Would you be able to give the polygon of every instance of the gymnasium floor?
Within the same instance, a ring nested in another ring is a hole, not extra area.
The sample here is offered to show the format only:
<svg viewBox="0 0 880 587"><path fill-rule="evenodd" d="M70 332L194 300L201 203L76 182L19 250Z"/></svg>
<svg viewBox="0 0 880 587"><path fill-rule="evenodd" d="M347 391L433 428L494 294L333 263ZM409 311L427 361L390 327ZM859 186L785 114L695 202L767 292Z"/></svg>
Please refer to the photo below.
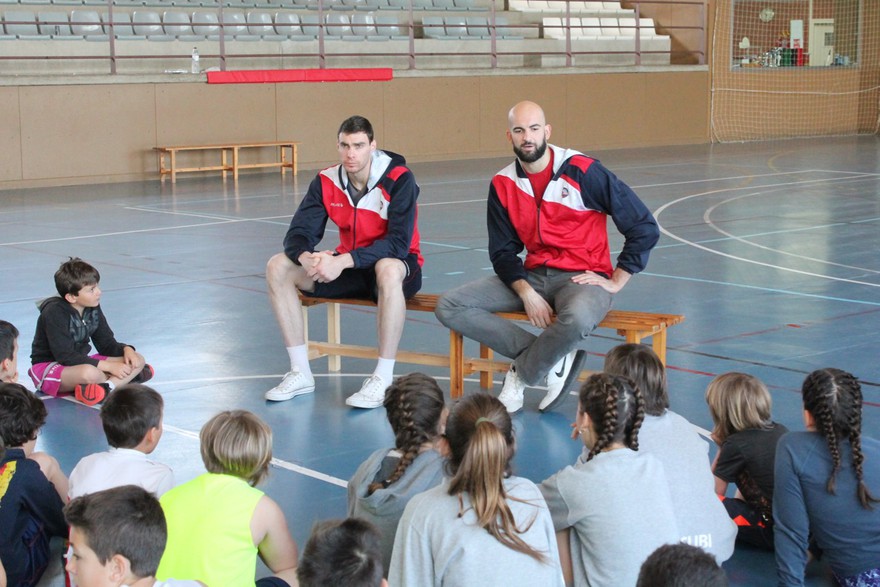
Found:
<svg viewBox="0 0 880 587"><path fill-rule="evenodd" d="M97 266L102 276L102 305L119 340L134 344L157 369L152 384L166 397L165 434L153 458L171 464L180 483L202 472L197 435L202 424L218 410L241 407L255 412L272 424L276 463L265 489L284 508L294 536L302 547L314 520L345 516L345 481L371 451L394 442L383 410L351 410L342 403L372 370L372 361L344 359L342 374L328 374L325 358L314 362L319 392L284 403L267 404L262 395L287 370L287 358L268 303L263 275L266 260L279 249L288 223L315 170L303 170L296 179L269 173L243 176L237 188L212 176L180 179L175 187L157 181L0 192L0 276L0 316L21 329L19 369L25 379L38 299L53 293L52 275L66 255L80 256ZM616 308L686 314L687 322L670 330L668 360L672 407L700 428L712 427L702 394L713 376L734 369L762 377L773 393L775 419L794 429L802 429L799 388L806 372L829 365L852 371L862 379L865 397L864 428L869 435L880 436L880 362L876 351L880 317L880 140L874 136L727 145L706 145L593 153L637 191L657 217L664 233L646 269L616 297ZM412 165L422 189L419 222L425 259L423 292L440 292L491 272L486 250L485 205L488 177L509 161L497 159ZM536 408L544 390L527 391L525 411L515 417L518 434L517 472L538 482L575 459L580 447L567 436L577 401L572 396L553 413L539 415ZM55 455L67 473L83 455L106 448L97 411L67 400L47 398L49 417L37 447ZM773 555L740 548L725 566L733 586L775 585ZM431 315L409 315L401 348L444 352L447 333ZM374 344L374 311L367 308L343 309L343 340L361 344ZM589 368L600 369L603 354L620 340L607 330L592 338ZM397 363L398 375L418 368L445 381L446 371ZM826 568L811 567L809 585L828 585ZM315 309L309 319L315 332L323 332L323 310ZM623 242L612 227L612 252ZM478 391L478 382L468 379L465 392Z"/></svg>

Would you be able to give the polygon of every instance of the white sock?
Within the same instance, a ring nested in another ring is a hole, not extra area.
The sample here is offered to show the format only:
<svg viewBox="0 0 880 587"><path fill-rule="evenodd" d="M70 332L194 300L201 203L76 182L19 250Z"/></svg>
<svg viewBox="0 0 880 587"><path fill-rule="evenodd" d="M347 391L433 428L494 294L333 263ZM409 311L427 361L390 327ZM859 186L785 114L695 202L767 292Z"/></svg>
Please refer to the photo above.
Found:
<svg viewBox="0 0 880 587"><path fill-rule="evenodd" d="M307 345L303 344L286 348L290 359L291 369L293 371L298 371L309 377L312 377L312 373L310 367L308 357L308 350Z"/></svg>
<svg viewBox="0 0 880 587"><path fill-rule="evenodd" d="M395 359L388 359L379 357L376 367L373 374L380 377L386 385L390 385L393 380L393 375L395 363Z"/></svg>

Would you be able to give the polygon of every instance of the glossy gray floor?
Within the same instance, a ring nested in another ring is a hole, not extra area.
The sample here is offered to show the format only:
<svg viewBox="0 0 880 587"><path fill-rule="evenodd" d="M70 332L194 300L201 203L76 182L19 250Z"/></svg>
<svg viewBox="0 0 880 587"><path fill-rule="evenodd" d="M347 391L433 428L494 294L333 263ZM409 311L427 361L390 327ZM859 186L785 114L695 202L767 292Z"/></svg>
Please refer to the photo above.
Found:
<svg viewBox="0 0 880 587"><path fill-rule="evenodd" d="M263 276L266 259L278 250L289 219L315 172L305 170L295 179L268 173L242 176L238 187L211 176L181 179L175 187L157 181L0 192L0 275L0 317L14 322L22 332L19 367L24 377L37 313L33 302L53 293L52 274L66 255L81 256L102 272L103 307L119 339L134 344L157 369L153 384L166 397L165 434L154 457L173 466L180 482L202 473L197 436L201 425L219 409L243 408L255 411L273 426L276 464L265 490L283 506L296 538L302 545L314 520L345 515L344 482L368 453L393 441L383 410L349 410L343 403L373 368L370 361L344 360L342 374L328 373L326 360L315 361L318 393L279 404L267 404L261 395L285 372L287 359L267 300ZM866 137L613 151L595 154L640 194L657 216L664 233L647 269L616 297L617 308L686 314L687 322L670 330L668 364L673 408L704 429L712 427L702 394L715 374L738 369L761 377L773 390L775 418L793 429L802 429L799 388L805 374L816 367L837 366L860 376L865 392L864 426L868 435L880 436L880 366L877 356L880 299L880 140ZM422 188L419 220L426 262L423 292L440 292L491 272L486 250L485 203L488 177L508 161L486 160L412 165ZM551 414L536 413L542 390L527 391L525 412L515 417L518 433L517 473L539 481L575 459L580 447L567 436L577 402L572 397ZM38 445L56 456L68 473L80 457L106 447L96 410L68 401L47 398L50 416ZM773 555L741 548L725 566L733 585L775 585ZM409 315L402 348L444 352L447 332L428 314ZM343 310L343 336L350 342L374 344L374 312L363 307ZM620 341L607 331L592 340L590 367L599 368L603 353ZM810 585L826 585L824 568L811 568ZM323 329L323 312L312 310L312 328ZM444 380L444 370L419 368ZM468 380L466 391L479 390L477 380ZM398 363L399 375L417 367ZM621 237L613 236L612 249L620 248Z"/></svg>

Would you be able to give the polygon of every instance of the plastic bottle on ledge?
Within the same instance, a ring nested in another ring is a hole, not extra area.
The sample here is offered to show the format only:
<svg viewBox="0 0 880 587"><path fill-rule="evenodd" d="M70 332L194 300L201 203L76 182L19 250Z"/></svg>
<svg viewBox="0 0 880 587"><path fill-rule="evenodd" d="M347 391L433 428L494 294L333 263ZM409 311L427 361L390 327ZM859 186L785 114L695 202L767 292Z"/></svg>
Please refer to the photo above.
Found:
<svg viewBox="0 0 880 587"><path fill-rule="evenodd" d="M194 47L192 51L191 69L191 73L196 74L200 73L200 58L199 53L197 47Z"/></svg>

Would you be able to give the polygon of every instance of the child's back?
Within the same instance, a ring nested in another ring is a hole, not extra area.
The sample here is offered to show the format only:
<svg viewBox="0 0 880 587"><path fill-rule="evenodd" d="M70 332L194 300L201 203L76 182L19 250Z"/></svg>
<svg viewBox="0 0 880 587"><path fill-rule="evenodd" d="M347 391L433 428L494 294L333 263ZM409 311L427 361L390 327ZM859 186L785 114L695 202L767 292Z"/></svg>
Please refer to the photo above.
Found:
<svg viewBox="0 0 880 587"><path fill-rule="evenodd" d="M731 518L737 520L738 530L737 540L771 550L774 542L772 509L776 448L780 439L788 431L786 427L771 420L772 401L766 386L758 379L748 374L732 372L720 375L710 382L705 396L714 422L713 438L720 446L712 467L715 478L715 488ZM729 483L735 483L739 493L736 497L724 497Z"/></svg>
<svg viewBox="0 0 880 587"><path fill-rule="evenodd" d="M378 449L357 470L348 484L348 516L364 519L378 527L384 568L388 570L398 523L409 500L417 494L437 486L443 481L443 461L436 448L444 429L446 412L443 393L434 379L421 373L414 373L397 378L387 390L384 403L388 418L396 437L396 449Z"/></svg>
<svg viewBox="0 0 880 587"><path fill-rule="evenodd" d="M172 577L199 580L210 586L237 587L254 587L257 554L275 575L273 585L295 584L295 570L297 563L297 547L289 532L284 514L276 502L254 487L267 476L272 454L272 432L268 425L250 412L238 410L219 413L203 426L200 435L202 459L208 472L167 492L160 501L167 520L168 542L157 572L157 579Z"/></svg>
<svg viewBox="0 0 880 587"><path fill-rule="evenodd" d="M111 448L107 451L85 456L76 466L70 476L70 499L90 493L124 485L137 485L159 497L174 486L173 472L169 466L149 460L146 456L153 451L158 443L162 432L163 401L161 395L147 386L138 384L129 384L112 391L101 407L101 417L104 431Z"/></svg>

